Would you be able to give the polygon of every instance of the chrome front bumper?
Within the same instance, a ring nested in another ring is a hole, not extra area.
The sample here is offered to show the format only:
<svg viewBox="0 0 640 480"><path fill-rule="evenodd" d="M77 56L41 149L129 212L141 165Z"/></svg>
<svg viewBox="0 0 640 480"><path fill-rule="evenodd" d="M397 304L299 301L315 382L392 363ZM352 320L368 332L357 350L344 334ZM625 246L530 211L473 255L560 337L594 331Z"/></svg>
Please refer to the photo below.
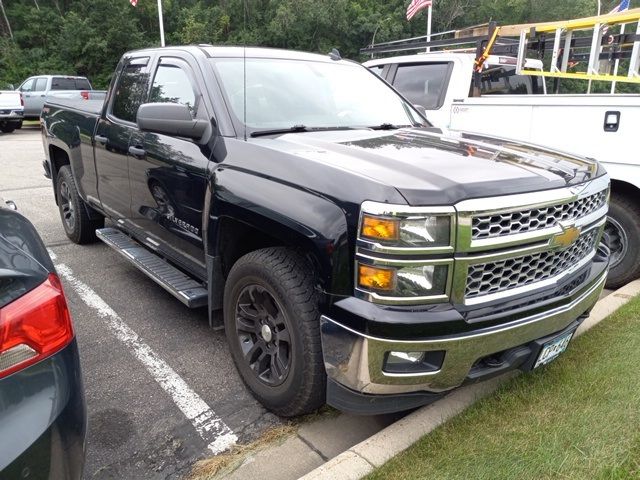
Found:
<svg viewBox="0 0 640 480"><path fill-rule="evenodd" d="M586 286L569 302L553 309L490 328L456 336L442 337L418 341L391 340L369 336L355 331L324 315L321 318L321 331L325 366L329 378L354 391L375 395L396 394L414 392L443 392L461 385L467 377L472 367L477 360L486 356L528 343L562 330L591 309L598 299L605 283L606 271ZM416 373L388 373L383 370L384 359L388 351L412 352L433 351L446 351L441 368L436 371Z"/></svg>

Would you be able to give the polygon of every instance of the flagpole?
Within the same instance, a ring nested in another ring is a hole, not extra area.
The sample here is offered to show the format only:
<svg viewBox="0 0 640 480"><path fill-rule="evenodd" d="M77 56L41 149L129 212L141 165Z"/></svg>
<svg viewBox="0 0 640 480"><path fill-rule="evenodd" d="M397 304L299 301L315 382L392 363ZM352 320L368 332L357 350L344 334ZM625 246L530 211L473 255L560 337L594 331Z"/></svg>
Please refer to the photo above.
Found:
<svg viewBox="0 0 640 480"><path fill-rule="evenodd" d="M164 47L165 45L164 29L163 24L163 22L162 1L158 0L158 10L159 22L160 32L161 46Z"/></svg>
<svg viewBox="0 0 640 480"><path fill-rule="evenodd" d="M432 2L428 7L427 29L427 42L431 42L432 22ZM430 47L426 47L426 52L430 52Z"/></svg>

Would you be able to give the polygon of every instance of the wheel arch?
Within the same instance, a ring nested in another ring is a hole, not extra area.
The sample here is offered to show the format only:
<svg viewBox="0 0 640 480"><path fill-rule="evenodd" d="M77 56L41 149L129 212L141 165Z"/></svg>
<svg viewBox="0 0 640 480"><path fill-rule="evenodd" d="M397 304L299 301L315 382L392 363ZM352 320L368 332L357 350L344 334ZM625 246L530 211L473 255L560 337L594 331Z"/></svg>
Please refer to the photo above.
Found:
<svg viewBox="0 0 640 480"><path fill-rule="evenodd" d="M258 249L276 246L284 246L294 248L304 253L312 263L316 271L319 288L326 293L343 296L351 294L353 270L349 249L347 219L344 211L330 200L308 191L236 170L227 169L217 173L214 185L207 234L207 249L209 259L214 259L218 275L224 279L235 262L244 255ZM218 294L220 301L224 285L224 280L217 287L210 276L211 286Z"/></svg>
<svg viewBox="0 0 640 480"><path fill-rule="evenodd" d="M57 183L57 178L60 168L65 165L71 165L69 157L68 152L56 145L50 144L48 149L49 151L49 157L51 165L51 176L53 185L55 202L59 205L59 202L56 185Z"/></svg>
<svg viewBox="0 0 640 480"><path fill-rule="evenodd" d="M640 199L640 187L629 182L617 179L611 179L611 192L613 193L622 195L629 198L633 198Z"/></svg>

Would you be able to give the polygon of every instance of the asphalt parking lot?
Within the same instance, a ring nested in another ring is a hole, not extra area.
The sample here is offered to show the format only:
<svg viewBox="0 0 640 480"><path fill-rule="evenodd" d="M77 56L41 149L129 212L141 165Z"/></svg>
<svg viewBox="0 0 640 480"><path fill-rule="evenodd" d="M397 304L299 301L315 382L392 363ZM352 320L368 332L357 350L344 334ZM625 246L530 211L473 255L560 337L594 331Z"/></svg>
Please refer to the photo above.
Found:
<svg viewBox="0 0 640 480"><path fill-rule="evenodd" d="M73 317L80 350L88 409L89 423L85 478L181 478L196 459L211 455L216 443L226 445L236 438L238 442L248 442L282 421L261 407L244 387L228 354L224 333L209 329L206 310L189 310L102 243L79 247L68 240L61 225L50 181L43 176L42 162L44 155L39 129L26 127L11 134L0 134L0 196L17 204L19 211L33 222L50 251L61 275Z"/></svg>

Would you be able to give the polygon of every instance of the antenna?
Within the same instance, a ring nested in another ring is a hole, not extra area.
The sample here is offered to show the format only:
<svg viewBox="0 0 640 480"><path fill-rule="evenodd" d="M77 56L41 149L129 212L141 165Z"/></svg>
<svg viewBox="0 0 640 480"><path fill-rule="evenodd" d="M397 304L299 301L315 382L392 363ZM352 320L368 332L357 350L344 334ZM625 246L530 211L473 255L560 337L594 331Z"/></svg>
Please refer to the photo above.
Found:
<svg viewBox="0 0 640 480"><path fill-rule="evenodd" d="M247 107L246 103L247 97L246 93L247 91L246 68L246 63L247 33L246 29L247 23L247 4L246 0L243 2L244 6L244 30L243 63L243 110L244 140L247 141Z"/></svg>

